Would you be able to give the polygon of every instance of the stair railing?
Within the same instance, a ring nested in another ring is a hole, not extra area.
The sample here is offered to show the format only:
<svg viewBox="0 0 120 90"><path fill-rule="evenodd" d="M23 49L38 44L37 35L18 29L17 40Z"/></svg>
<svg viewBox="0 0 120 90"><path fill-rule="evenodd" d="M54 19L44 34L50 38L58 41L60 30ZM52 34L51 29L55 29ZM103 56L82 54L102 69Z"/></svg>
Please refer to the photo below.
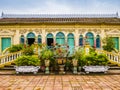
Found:
<svg viewBox="0 0 120 90"><path fill-rule="evenodd" d="M7 63L11 63L12 62L22 55L23 55L23 51L19 51L19 52L12 53L5 55L0 56L0 67L6 65Z"/></svg>
<svg viewBox="0 0 120 90"><path fill-rule="evenodd" d="M120 55L118 53L103 51L105 50L97 50L95 51L99 54L101 54L101 53L106 55L110 61L114 62L118 64L120 64Z"/></svg>

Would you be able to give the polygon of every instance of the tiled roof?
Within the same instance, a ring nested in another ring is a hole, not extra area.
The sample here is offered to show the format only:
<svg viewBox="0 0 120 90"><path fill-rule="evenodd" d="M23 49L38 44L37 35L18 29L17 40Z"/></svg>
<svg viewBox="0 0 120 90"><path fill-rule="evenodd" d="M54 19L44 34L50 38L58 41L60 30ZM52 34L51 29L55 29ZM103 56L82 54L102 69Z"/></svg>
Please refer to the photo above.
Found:
<svg viewBox="0 0 120 90"><path fill-rule="evenodd" d="M82 23L89 24L102 24L100 23L109 24L120 24L120 17L119 19L117 14L112 14L96 15L91 15L93 14L89 15L73 14L73 15L71 14L51 15L52 14L48 15L46 14L42 15L44 14L36 15L18 15L8 14L10 15L6 14L3 14L1 19L0 20L0 24L4 24L15 23L19 23L17 24L22 23L80 23L84 24Z"/></svg>

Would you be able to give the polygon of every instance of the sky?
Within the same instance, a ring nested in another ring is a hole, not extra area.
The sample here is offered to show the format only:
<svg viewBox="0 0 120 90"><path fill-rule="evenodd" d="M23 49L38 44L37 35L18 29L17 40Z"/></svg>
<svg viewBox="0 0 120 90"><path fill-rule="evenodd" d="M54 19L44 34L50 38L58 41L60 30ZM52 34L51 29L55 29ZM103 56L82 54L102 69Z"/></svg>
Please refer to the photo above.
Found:
<svg viewBox="0 0 120 90"><path fill-rule="evenodd" d="M120 17L120 0L0 0L0 13L5 12L3 13L12 14L38 14L42 13L46 14L44 13L51 14L68 14L72 13L87 14L87 13L90 14L102 14L106 13L104 14L114 13L118 12Z"/></svg>

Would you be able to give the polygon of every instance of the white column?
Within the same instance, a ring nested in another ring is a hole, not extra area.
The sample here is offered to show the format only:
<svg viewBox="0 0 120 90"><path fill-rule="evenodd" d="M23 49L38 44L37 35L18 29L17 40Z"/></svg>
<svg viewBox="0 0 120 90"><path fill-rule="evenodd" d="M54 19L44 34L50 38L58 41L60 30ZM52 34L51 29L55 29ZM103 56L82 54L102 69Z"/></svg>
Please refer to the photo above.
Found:
<svg viewBox="0 0 120 90"><path fill-rule="evenodd" d="M46 40L45 29L42 29L42 43L46 43Z"/></svg>
<svg viewBox="0 0 120 90"><path fill-rule="evenodd" d="M75 36L74 34L75 42L75 46L79 46L79 36L78 29L75 29Z"/></svg>
<svg viewBox="0 0 120 90"><path fill-rule="evenodd" d="M15 34L12 39L13 39L13 44L20 44L20 39L19 34L19 30L16 30Z"/></svg>

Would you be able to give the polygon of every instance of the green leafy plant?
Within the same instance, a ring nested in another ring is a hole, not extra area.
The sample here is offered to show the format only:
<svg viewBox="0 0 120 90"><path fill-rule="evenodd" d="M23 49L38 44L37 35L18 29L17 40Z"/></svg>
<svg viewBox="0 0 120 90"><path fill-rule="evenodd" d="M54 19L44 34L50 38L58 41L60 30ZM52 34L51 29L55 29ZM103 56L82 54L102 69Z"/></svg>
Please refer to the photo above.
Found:
<svg viewBox="0 0 120 90"><path fill-rule="evenodd" d="M107 37L103 39L103 43L106 45L103 45L103 49L110 52L114 50L115 44L112 38L108 37Z"/></svg>
<svg viewBox="0 0 120 90"><path fill-rule="evenodd" d="M85 55L86 62L87 60L87 65L107 65L109 60L108 59L106 55L102 54L90 54L86 56Z"/></svg>
<svg viewBox="0 0 120 90"><path fill-rule="evenodd" d="M39 66L40 65L40 61L37 57L31 56L22 56L18 58L15 63L16 63L17 66Z"/></svg>
<svg viewBox="0 0 120 90"><path fill-rule="evenodd" d="M16 52L22 50L23 50L23 45L21 44L17 44L19 45L11 45L13 46L9 48L9 52Z"/></svg>
<svg viewBox="0 0 120 90"><path fill-rule="evenodd" d="M50 60L53 56L53 52L52 51L48 49L45 49L41 52L40 57L41 58L46 60Z"/></svg>
<svg viewBox="0 0 120 90"><path fill-rule="evenodd" d="M78 48L74 53L72 57L73 59L78 60L78 65L82 67L82 65L83 67L86 63L85 59L86 61L85 56L84 48Z"/></svg>
<svg viewBox="0 0 120 90"><path fill-rule="evenodd" d="M23 49L23 54L26 55L33 55L34 53L33 49L35 48L33 46L29 46Z"/></svg>

